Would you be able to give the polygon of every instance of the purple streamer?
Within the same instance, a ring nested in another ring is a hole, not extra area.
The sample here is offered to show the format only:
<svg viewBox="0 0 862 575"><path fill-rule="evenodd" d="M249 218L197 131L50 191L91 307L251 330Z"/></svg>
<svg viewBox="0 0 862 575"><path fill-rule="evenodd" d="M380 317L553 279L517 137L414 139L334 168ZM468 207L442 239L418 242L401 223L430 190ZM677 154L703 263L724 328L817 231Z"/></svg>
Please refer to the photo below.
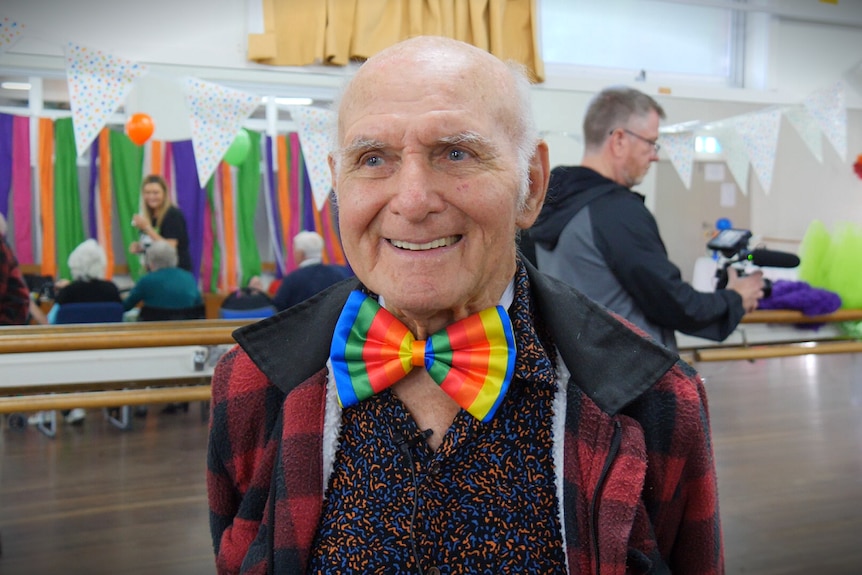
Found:
<svg viewBox="0 0 862 575"><path fill-rule="evenodd" d="M172 142L172 149L175 172L174 186L176 193L178 206L185 215L189 239L190 252L192 263L192 271L196 278L200 278L200 270L203 248L203 239L206 193L199 183L192 142L191 140Z"/></svg>
<svg viewBox="0 0 862 575"><path fill-rule="evenodd" d="M304 157L301 157L303 161L299 164L302 171L303 179L303 221L300 229L308 231L316 231L321 234L323 230L315 230L315 217L314 210L315 210L311 185L308 171L305 167Z"/></svg>
<svg viewBox="0 0 862 575"><path fill-rule="evenodd" d="M12 182L12 153L13 131L13 116L6 114L0 114L0 211L8 220L9 210L9 200L11 192Z"/></svg>
<svg viewBox="0 0 862 575"><path fill-rule="evenodd" d="M284 233L281 227L281 219L276 215L278 211L278 190L274 170L275 160L273 156L273 138L270 136L266 136L266 177L269 185L268 189L272 215L270 222L273 231L272 235L273 249L277 255L276 258L278 265L276 265L275 276L277 279L283 277L284 269L283 270L284 262L281 239Z"/></svg>

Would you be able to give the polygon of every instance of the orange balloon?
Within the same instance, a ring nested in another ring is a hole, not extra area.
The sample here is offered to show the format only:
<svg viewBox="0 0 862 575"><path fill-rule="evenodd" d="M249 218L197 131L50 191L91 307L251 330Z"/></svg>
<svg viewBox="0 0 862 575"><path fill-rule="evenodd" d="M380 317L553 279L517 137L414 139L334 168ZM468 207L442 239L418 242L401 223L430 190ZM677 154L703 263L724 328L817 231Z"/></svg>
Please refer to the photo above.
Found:
<svg viewBox="0 0 862 575"><path fill-rule="evenodd" d="M143 145L150 138L154 131L154 124L151 118L148 114L140 113L134 113L126 123L126 132L129 138L137 145Z"/></svg>

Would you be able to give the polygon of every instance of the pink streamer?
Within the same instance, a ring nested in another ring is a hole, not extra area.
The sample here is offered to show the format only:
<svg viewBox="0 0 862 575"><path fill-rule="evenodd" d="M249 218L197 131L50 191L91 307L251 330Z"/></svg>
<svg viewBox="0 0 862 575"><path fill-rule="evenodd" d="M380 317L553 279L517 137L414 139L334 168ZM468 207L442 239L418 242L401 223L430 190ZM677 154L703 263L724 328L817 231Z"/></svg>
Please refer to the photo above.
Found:
<svg viewBox="0 0 862 575"><path fill-rule="evenodd" d="M212 292L213 247L212 211L208 200L204 206L204 216L202 241L201 281L204 292Z"/></svg>
<svg viewBox="0 0 862 575"><path fill-rule="evenodd" d="M12 210L15 222L14 229L14 239L17 259L23 264L35 264L32 236L32 205L30 157L30 117L16 116L13 119L12 173L13 205Z"/></svg>

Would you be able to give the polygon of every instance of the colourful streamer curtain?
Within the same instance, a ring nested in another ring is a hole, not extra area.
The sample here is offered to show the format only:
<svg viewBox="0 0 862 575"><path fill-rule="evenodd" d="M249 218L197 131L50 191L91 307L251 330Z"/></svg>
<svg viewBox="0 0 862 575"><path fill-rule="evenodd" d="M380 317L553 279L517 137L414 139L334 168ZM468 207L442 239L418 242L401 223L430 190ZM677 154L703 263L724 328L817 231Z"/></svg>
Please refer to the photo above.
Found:
<svg viewBox="0 0 862 575"><path fill-rule="evenodd" d="M544 80L544 68L539 49L538 14L536 0L427 0L406 2L402 0L311 2L307 0L263 0L264 34L248 34L248 59L259 63L280 66L299 66L322 62L328 64L345 65L355 58L364 59L401 40L418 35L442 35L469 43L486 50L505 61L512 60L522 63L537 83ZM303 22L303 26L296 26L296 22Z"/></svg>
<svg viewBox="0 0 862 575"><path fill-rule="evenodd" d="M130 243L138 240L138 232L131 224L132 216L139 211L139 203L143 164L143 148L136 145L123 133L111 131L109 135L109 145L111 160L111 166L119 225L124 248L127 255L127 262L130 275L135 281L145 272L138 256L129 252Z"/></svg>
<svg viewBox="0 0 862 575"><path fill-rule="evenodd" d="M275 152L271 154L273 140L267 139L267 153L264 175L269 222L278 268L276 275L284 275L297 267L293 253L292 239L301 230L313 230L321 234L325 240L324 262L346 265L337 228L337 214L334 203L328 200L321 211L315 203L298 136L296 133L285 136L274 137Z"/></svg>
<svg viewBox="0 0 862 575"><path fill-rule="evenodd" d="M241 285L245 287L253 276L260 275L262 267L255 230L255 215L257 211L262 181L260 148L261 144L261 136L257 132L246 130L250 140L250 149L244 161L237 169L237 187L236 216L238 235L238 246L241 271Z"/></svg>

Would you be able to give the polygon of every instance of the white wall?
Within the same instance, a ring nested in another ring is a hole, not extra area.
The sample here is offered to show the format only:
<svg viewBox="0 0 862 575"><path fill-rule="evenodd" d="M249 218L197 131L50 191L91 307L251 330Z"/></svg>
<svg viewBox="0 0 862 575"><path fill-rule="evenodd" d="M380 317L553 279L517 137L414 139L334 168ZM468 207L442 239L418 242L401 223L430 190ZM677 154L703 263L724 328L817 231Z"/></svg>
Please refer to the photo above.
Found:
<svg viewBox="0 0 862 575"><path fill-rule="evenodd" d="M62 48L69 40L150 65L154 77L136 89L127 103L129 110L161 102L171 119L178 115L176 95L164 86L173 78L190 75L260 94L330 96L348 72L337 68L271 68L244 61L248 14L245 0L3 0L0 15L26 24L26 36L0 56L0 73L63 77ZM546 131L551 150L552 165L577 163L581 158L580 127L585 106L592 94L608 84L627 83L657 97L668 113L667 123L714 121L777 104L797 104L808 94L832 84L862 58L862 2L842 2L839 8L822 3L813 8L807 0L761 2L776 15L747 12L749 64L744 75L752 90L699 85L681 80L663 84L633 82L631 74L600 74L564 76L549 68L547 82L534 88L535 113L540 130ZM848 90L848 161L843 163L824 140L824 163L817 163L785 119L782 125L772 190L767 196L752 173L749 196L742 204L751 206L748 221L757 236L800 240L811 220L820 218L829 225L842 220L862 221L862 181L853 174L851 165L862 146L862 66L853 78L860 91ZM703 224L712 224L722 212L715 202L716 185L706 185L696 177L693 189L680 193L679 179L666 161L642 187L668 239L669 252L684 272L689 274L696 256L703 254ZM155 118L159 138L185 137L182 121ZM808 10L816 23L780 14ZM660 88L671 91L669 95L658 95ZM672 226L689 232L669 231ZM845 24L830 23L843 18Z"/></svg>

